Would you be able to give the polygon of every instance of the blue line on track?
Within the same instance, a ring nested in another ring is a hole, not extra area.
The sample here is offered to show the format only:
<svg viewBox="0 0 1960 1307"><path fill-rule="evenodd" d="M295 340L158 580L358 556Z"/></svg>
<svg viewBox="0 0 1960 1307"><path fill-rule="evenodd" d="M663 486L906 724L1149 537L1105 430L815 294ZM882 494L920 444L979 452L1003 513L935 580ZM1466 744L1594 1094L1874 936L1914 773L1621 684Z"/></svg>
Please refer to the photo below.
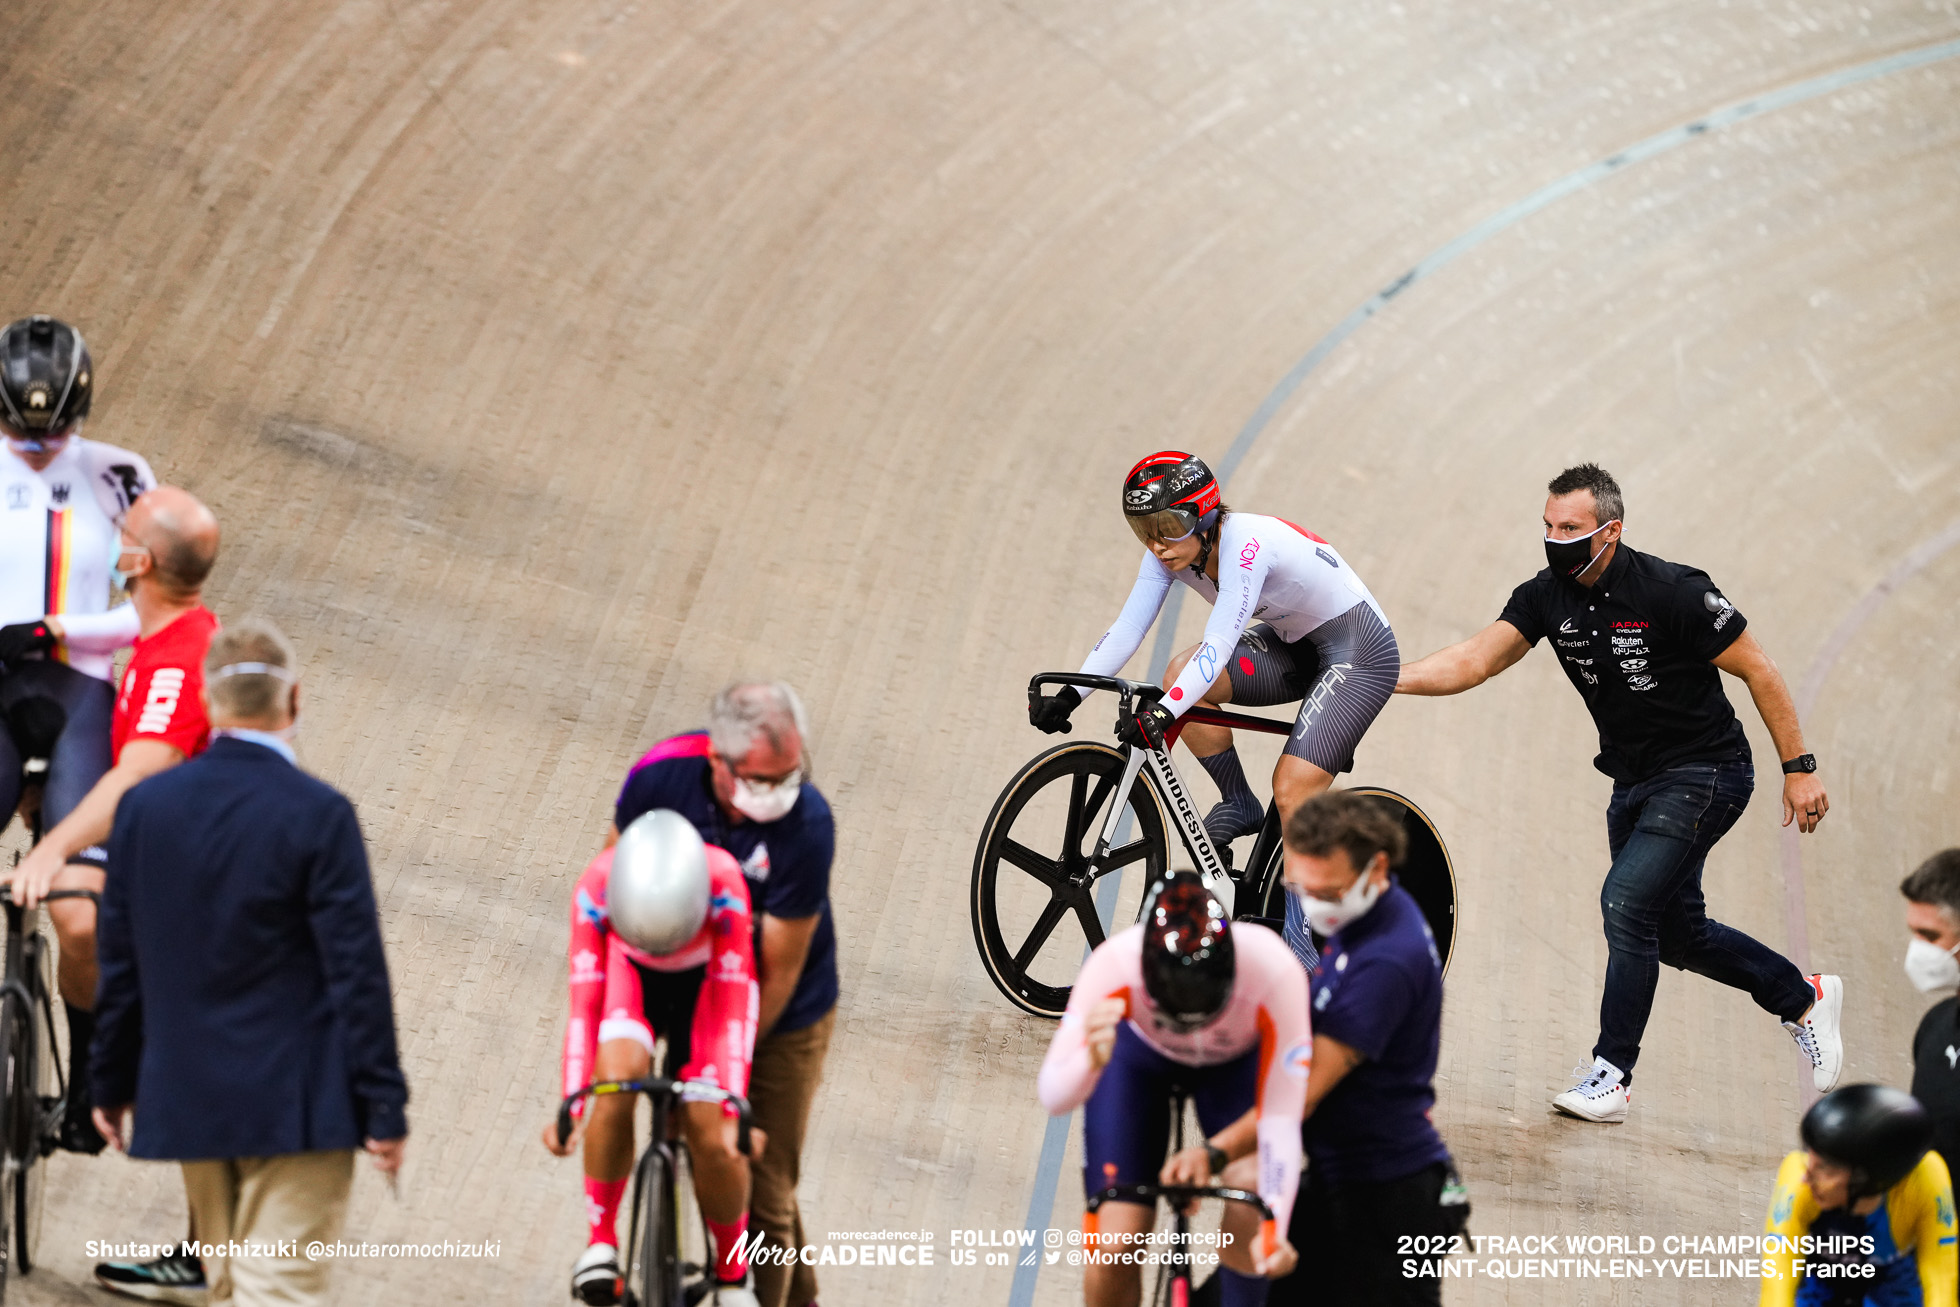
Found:
<svg viewBox="0 0 1960 1307"><path fill-rule="evenodd" d="M1308 351L1268 393L1214 468L1221 484L1228 481L1272 421L1309 376L1340 345L1408 289L1538 211L1613 174L1726 127L1882 77L1927 66L1960 56L1960 38L1904 51L1788 85L1724 107L1628 147L1552 183L1489 218L1432 252L1354 309ZM1050 1221L1072 1115L1049 1119L1024 1228L1041 1232ZM1184 593L1183 587L1174 587L1158 619L1147 678L1157 680L1169 662ZM1009 1307L1032 1307L1040 1259L1034 1265L1018 1268L1010 1292Z"/></svg>

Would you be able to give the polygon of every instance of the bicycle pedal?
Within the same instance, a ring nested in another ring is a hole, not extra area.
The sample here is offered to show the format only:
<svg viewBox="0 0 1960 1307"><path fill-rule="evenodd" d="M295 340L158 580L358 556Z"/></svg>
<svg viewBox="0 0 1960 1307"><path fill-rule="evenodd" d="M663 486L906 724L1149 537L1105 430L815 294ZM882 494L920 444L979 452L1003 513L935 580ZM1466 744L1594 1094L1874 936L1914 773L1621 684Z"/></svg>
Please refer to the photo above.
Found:
<svg viewBox="0 0 1960 1307"><path fill-rule="evenodd" d="M713 1293L715 1285L712 1279L705 1277L683 1286L683 1300L687 1307L694 1307L705 1300Z"/></svg>

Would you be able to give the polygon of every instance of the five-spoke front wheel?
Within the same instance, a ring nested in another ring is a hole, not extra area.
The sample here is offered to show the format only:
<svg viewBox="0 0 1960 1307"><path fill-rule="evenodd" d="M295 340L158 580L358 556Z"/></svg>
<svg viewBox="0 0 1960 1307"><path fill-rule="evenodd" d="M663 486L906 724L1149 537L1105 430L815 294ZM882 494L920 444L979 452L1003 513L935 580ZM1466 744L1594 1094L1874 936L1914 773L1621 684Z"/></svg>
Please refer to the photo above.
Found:
<svg viewBox="0 0 1960 1307"><path fill-rule="evenodd" d="M1126 753L1105 744L1085 741L1061 745L1035 758L1004 788L983 830L974 865L971 909L976 942L990 977L1010 1001L1029 1013L1054 1018L1061 1016L1086 950L1104 942L1105 934L1094 897L1098 883L1117 870L1135 869L1145 887L1167 867L1168 845L1163 817L1145 779L1139 776L1125 802L1128 810L1107 856L1091 868L1090 861L1126 763Z"/></svg>

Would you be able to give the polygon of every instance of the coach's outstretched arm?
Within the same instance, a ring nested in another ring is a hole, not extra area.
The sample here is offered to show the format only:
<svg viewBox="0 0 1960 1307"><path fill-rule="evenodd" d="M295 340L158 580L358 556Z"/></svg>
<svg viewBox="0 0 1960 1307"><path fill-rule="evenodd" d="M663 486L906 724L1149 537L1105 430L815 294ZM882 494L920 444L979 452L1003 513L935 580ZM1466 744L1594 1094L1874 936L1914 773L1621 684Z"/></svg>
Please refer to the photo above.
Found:
<svg viewBox="0 0 1960 1307"><path fill-rule="evenodd" d="M1531 647L1519 630L1508 622L1500 619L1469 639L1436 652L1416 662L1403 665L1394 693L1435 696L1455 694L1479 685L1521 660Z"/></svg>

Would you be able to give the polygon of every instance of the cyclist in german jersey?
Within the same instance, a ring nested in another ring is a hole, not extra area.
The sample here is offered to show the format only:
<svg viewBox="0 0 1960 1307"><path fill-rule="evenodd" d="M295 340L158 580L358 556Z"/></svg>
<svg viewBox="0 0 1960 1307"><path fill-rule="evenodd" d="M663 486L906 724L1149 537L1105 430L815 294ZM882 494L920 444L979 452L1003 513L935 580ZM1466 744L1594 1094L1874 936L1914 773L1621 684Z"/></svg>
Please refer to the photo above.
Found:
<svg viewBox="0 0 1960 1307"><path fill-rule="evenodd" d="M1804 1150L1788 1154L1778 1173L1766 1228L1779 1242L1766 1253L1760 1300L1764 1307L1919 1307L1954 1303L1960 1282L1952 1185L1943 1158L1931 1148L1934 1127L1924 1107L1906 1093L1870 1083L1843 1087L1819 1099L1802 1119Z"/></svg>
<svg viewBox="0 0 1960 1307"><path fill-rule="evenodd" d="M28 754L45 753L50 762L42 794L43 827L52 828L70 813L112 763L110 735L114 651L134 641L140 627L133 604L110 609L112 571L120 564L119 528L132 504L157 483L141 456L79 435L92 398L93 366L79 332L50 317L17 320L0 331L0 501L0 659L7 673L0 681L0 813L11 814L20 799L22 760Z"/></svg>
<svg viewBox="0 0 1960 1307"><path fill-rule="evenodd" d="M117 536L141 632L119 696L103 684L111 713L101 727L114 764L96 778L66 814L49 826L11 872L12 898L17 905L33 908L50 889L102 890L104 866L96 852L108 840L119 801L131 787L203 750L209 732L199 695L204 655L217 620L201 603L202 587L216 559L220 531L208 508L180 488L163 485L143 495L125 517ZM96 912L92 901L81 899L49 903L48 914L60 944L57 977L67 1012L72 1047L88 1048L97 981L94 951ZM87 1117L86 1080L71 1084L62 1134L64 1148L99 1153L104 1141Z"/></svg>
<svg viewBox="0 0 1960 1307"><path fill-rule="evenodd" d="M1044 1109L1058 1115L1084 1105L1084 1188L1090 1195L1112 1185L1190 1182L1164 1165L1169 1137L1169 1095L1175 1086L1186 1091L1208 1136L1257 1109L1257 1169L1237 1162L1225 1183L1256 1190L1273 1211L1278 1232L1286 1229L1300 1177L1302 1116L1311 1057L1307 978L1283 941L1261 925L1229 922L1220 904L1191 871L1177 871L1152 886L1140 923L1110 937L1086 961L1040 1071L1038 1090ZM1265 1247L1250 1209L1229 1203L1224 1228L1234 1239L1222 1251L1222 1307L1255 1307L1266 1300L1266 1278L1288 1273L1296 1256L1282 1237ZM1092 1307L1136 1302L1140 1280L1138 1266L1090 1261L1084 1270L1085 1301ZM1101 1207L1100 1230L1117 1241L1149 1230L1154 1213L1135 1203L1109 1203Z"/></svg>
<svg viewBox="0 0 1960 1307"><path fill-rule="evenodd" d="M747 1094L758 1004L749 895L739 864L725 850L704 844L686 819L669 810L654 810L637 819L586 867L575 888L571 910L569 1011L562 1056L562 1087L566 1096L597 1080L635 1079L648 1075L657 1035L668 1041L663 1073L678 1079L706 1081L738 1094ZM621 1283L616 1237L617 1212L634 1162L634 1097L610 1096L593 1100L573 1137L560 1144L555 1122L544 1131L545 1147L562 1157L583 1141L589 1240L574 1269L572 1293L589 1305L617 1302ZM681 1114L699 1204L717 1244L714 1302L726 1307L755 1307L744 1249L750 1188L748 1159L736 1150L734 1123L717 1101L688 1101ZM656 861L700 863L699 917L689 917L686 903L671 911L693 929L657 950L628 942L624 904L612 901L612 875L629 858L651 867Z"/></svg>
<svg viewBox="0 0 1960 1307"><path fill-rule="evenodd" d="M1142 459L1126 478L1123 504L1127 520L1146 547L1129 600L1080 668L1086 674L1113 675L1135 654L1175 582L1188 586L1214 606L1200 642L1171 660L1164 677L1165 697L1120 725L1129 744L1158 743L1172 724L1196 704L1262 706L1301 700L1296 724L1273 775L1273 791L1282 817L1352 766L1354 749L1393 691L1401 663L1395 637L1374 597L1336 549L1324 539L1283 519L1233 511L1222 503L1215 478L1200 458L1168 450ZM1221 790L1222 800L1205 819L1207 833L1219 847L1259 828L1264 810L1247 783L1228 728L1191 723L1181 736ZM1069 713L1083 697L1071 687L1031 704L1030 720L1046 732L1067 730Z"/></svg>

